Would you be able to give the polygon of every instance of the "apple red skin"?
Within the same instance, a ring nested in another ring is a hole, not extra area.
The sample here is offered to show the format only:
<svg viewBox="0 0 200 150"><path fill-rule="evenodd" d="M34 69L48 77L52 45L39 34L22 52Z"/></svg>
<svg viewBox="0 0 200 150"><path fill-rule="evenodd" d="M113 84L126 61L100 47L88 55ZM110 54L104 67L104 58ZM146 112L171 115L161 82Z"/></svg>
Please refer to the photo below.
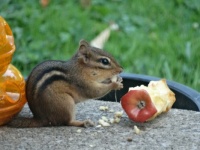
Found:
<svg viewBox="0 0 200 150"><path fill-rule="evenodd" d="M130 119L136 122L141 122L141 123L146 121L152 117L157 111L147 91L142 89L140 90L131 90L124 95L121 99L121 103L122 107ZM144 101L145 103L145 104L144 108L140 108L139 109L138 104L140 101Z"/></svg>

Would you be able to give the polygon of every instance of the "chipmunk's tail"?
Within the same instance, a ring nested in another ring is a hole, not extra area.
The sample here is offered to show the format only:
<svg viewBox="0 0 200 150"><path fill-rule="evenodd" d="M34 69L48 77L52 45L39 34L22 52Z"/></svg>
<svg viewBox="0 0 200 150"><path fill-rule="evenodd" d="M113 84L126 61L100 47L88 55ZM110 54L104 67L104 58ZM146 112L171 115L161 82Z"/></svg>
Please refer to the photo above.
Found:
<svg viewBox="0 0 200 150"><path fill-rule="evenodd" d="M47 123L41 120L36 119L32 118L16 118L14 119L6 125L9 127L16 128L33 128L42 127L46 125Z"/></svg>

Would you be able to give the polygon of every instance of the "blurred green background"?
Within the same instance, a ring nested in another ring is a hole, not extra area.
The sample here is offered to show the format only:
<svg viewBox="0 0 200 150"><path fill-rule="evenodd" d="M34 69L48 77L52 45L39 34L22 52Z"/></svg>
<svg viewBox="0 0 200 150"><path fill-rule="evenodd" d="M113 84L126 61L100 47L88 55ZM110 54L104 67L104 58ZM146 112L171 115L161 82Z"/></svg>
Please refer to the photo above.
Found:
<svg viewBox="0 0 200 150"><path fill-rule="evenodd" d="M24 76L27 76L36 64L45 60L51 59L68 60L77 50L80 39L84 39L90 41L103 30L108 27L111 22L116 22L119 26L119 31L112 31L109 39L103 48L116 57L119 62L123 67L125 72L155 76L178 82L200 91L200 0L153 0L149 1L145 0L71 0L51 0L49 4L45 7L42 6L39 0L1 0L0 5L0 15L4 17L9 24L14 34L15 39L16 49L12 62L22 72Z"/></svg>

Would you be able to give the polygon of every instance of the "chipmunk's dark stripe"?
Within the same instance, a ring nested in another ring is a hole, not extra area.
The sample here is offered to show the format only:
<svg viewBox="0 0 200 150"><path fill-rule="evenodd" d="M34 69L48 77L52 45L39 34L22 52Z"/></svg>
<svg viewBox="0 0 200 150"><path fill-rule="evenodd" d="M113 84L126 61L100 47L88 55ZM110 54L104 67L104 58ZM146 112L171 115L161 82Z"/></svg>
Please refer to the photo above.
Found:
<svg viewBox="0 0 200 150"><path fill-rule="evenodd" d="M38 91L42 91L46 89L48 85L52 84L54 82L59 81L63 81L67 83L71 83L70 82L65 76L61 75L52 75L51 77L47 78L39 88Z"/></svg>
<svg viewBox="0 0 200 150"><path fill-rule="evenodd" d="M35 82L32 84L32 88L30 89L35 89L37 87L37 83L47 74L52 72L53 71L61 72L62 73L66 73L66 71L62 65L63 62L61 61L46 61L42 63L35 67L35 69L33 69L33 72L31 74L34 72L37 72L37 76L34 79ZM41 68L40 66L44 66L42 65L46 66L45 68ZM47 64L47 65L44 64L48 63Z"/></svg>
<svg viewBox="0 0 200 150"><path fill-rule="evenodd" d="M26 88L29 86L29 89L32 89L31 93L37 97L36 95L37 95L40 88L42 90L43 87L45 87L45 83L47 79L47 83L50 84L50 82L49 78L53 78L52 77L57 75L58 76L65 76L67 73L68 72L64 69L66 68L64 63L66 62L60 61L47 61L45 62L44 62L35 67L29 77L32 79L32 85L28 85ZM34 76L35 73L38 76ZM43 86L42 88L40 87ZM27 79L29 80L29 78ZM27 82L29 83L29 81Z"/></svg>
<svg viewBox="0 0 200 150"><path fill-rule="evenodd" d="M38 81L46 74L52 71L58 71L64 73L65 71L63 68L55 66L52 67L44 69L38 76L37 75L36 81Z"/></svg>

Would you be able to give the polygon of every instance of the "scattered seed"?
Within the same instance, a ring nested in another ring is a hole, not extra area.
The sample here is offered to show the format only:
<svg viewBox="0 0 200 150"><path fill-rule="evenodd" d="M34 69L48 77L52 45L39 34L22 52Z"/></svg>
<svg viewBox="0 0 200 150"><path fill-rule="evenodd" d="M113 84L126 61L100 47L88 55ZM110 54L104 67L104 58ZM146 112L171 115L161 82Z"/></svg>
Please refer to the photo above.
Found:
<svg viewBox="0 0 200 150"><path fill-rule="evenodd" d="M95 146L91 144L92 145L88 145L92 148L95 147Z"/></svg>
<svg viewBox="0 0 200 150"><path fill-rule="evenodd" d="M134 130L136 134L140 134L141 130L135 125L134 126Z"/></svg>
<svg viewBox="0 0 200 150"><path fill-rule="evenodd" d="M115 117L121 118L123 113L123 111L119 111L115 112Z"/></svg>
<svg viewBox="0 0 200 150"><path fill-rule="evenodd" d="M101 119L105 121L106 122L108 122L108 118L104 116L103 115Z"/></svg>
<svg viewBox="0 0 200 150"><path fill-rule="evenodd" d="M117 117L114 119L115 124L116 123L119 123L121 119Z"/></svg>
<svg viewBox="0 0 200 150"><path fill-rule="evenodd" d="M101 106L98 108L102 111L107 111L108 110L108 106Z"/></svg>
<svg viewBox="0 0 200 150"><path fill-rule="evenodd" d="M81 133L82 131L83 130L79 129L78 128L77 133Z"/></svg>
<svg viewBox="0 0 200 150"><path fill-rule="evenodd" d="M97 125L96 128L98 128L102 127L102 125Z"/></svg>
<svg viewBox="0 0 200 150"><path fill-rule="evenodd" d="M110 122L111 124L115 123L115 119L114 118L110 118Z"/></svg>
<svg viewBox="0 0 200 150"><path fill-rule="evenodd" d="M110 126L110 124L109 123L104 121L103 119L99 119L99 124L105 127Z"/></svg>

